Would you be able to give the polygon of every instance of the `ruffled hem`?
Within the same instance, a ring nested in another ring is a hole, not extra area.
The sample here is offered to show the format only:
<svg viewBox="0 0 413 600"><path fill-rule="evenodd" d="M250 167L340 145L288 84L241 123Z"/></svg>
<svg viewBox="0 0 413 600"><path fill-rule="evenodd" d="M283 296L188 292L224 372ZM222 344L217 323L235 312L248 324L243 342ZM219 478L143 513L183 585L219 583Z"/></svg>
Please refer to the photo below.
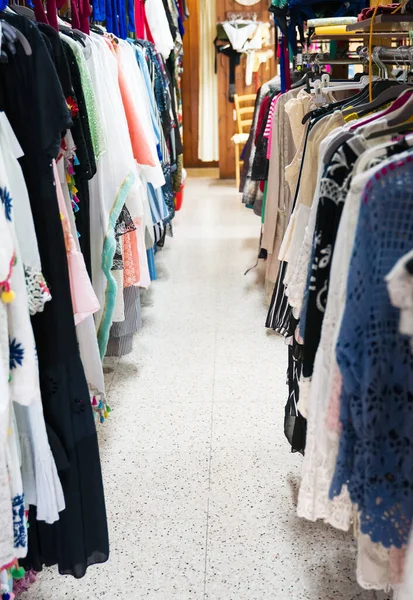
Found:
<svg viewBox="0 0 413 600"><path fill-rule="evenodd" d="M20 441L22 456L24 486L27 491L26 495L27 503L37 507L37 520L51 524L59 520L59 513L65 509L65 502L62 488L50 447L44 452L42 457L37 459L33 456L32 445L30 438L27 434L20 434Z"/></svg>

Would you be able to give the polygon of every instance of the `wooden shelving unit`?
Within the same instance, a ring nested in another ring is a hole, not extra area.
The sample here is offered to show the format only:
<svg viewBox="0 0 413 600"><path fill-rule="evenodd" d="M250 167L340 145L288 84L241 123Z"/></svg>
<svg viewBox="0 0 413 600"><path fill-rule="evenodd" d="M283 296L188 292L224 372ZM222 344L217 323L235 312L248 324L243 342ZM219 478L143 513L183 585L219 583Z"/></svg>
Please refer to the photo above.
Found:
<svg viewBox="0 0 413 600"><path fill-rule="evenodd" d="M311 37L312 42L341 41L347 41L350 43L358 43L356 42L364 43L368 41L369 35L368 33L345 33L334 35L317 35L314 33ZM408 30L403 32L374 32L374 40L390 40L394 42L406 39L408 36ZM412 30L413 28L413 22L412 24Z"/></svg>
<svg viewBox="0 0 413 600"><path fill-rule="evenodd" d="M413 30L413 15L387 14L376 15L374 22L374 35L381 32L389 34L402 33L407 33L411 30ZM366 19L366 20L346 26L347 32L352 33L356 32L367 33L369 32L372 19Z"/></svg>

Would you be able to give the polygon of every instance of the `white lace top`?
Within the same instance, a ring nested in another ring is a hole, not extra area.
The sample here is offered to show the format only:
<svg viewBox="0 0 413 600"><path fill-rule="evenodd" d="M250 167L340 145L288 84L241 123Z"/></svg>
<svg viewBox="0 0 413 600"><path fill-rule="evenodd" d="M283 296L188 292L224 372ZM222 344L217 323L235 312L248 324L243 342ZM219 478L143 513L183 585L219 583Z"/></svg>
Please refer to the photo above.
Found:
<svg viewBox="0 0 413 600"><path fill-rule="evenodd" d="M363 155L355 165L351 186L345 202L336 240L336 246L340 251L333 254L327 305L322 330L320 344L317 352L308 403L307 439L298 504L298 515L313 521L321 519L340 529L348 529L353 519L353 510L346 487L333 501L329 500L328 494L335 467L339 441L339 431L327 427L326 419L338 372L335 356L335 349L345 302L348 272L357 224L362 192L365 185L378 167L363 171L365 164ZM377 589L388 590L398 580L398 567L402 560L402 552L395 550L390 552L378 544L374 544L369 537L358 533L357 581L365 589Z"/></svg>

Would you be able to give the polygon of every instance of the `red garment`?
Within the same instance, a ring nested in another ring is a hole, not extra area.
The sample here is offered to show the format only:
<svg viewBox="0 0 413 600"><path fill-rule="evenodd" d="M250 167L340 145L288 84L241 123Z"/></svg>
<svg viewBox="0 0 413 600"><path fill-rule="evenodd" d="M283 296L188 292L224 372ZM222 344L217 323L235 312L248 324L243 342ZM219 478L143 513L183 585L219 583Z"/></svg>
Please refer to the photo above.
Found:
<svg viewBox="0 0 413 600"><path fill-rule="evenodd" d="M46 0L47 14L45 12L42 0L33 0L35 17L38 22L49 24L58 32L57 9L60 9L64 4L66 0ZM88 0L71 0L71 9L72 25L73 29L78 29L86 34L90 34L89 23L89 19L91 12L90 5Z"/></svg>
<svg viewBox="0 0 413 600"><path fill-rule="evenodd" d="M37 22L42 23L49 24L48 18L47 17L41 0L33 0L35 17Z"/></svg>
<svg viewBox="0 0 413 600"><path fill-rule="evenodd" d="M57 15L57 11L56 0L47 0L47 16L50 27L51 25L57 32L58 28Z"/></svg>
<svg viewBox="0 0 413 600"><path fill-rule="evenodd" d="M72 27L75 29L80 29L80 20L79 9L79 5L77 0L72 0L71 3L71 11Z"/></svg>
<svg viewBox="0 0 413 600"><path fill-rule="evenodd" d="M363 21L372 17L375 7L368 7L363 9L358 16L358 22ZM391 4L389 5L379 5L377 12L377 14L391 13L401 5L397 4Z"/></svg>
<svg viewBox="0 0 413 600"><path fill-rule="evenodd" d="M137 39L149 40L152 44L154 41L147 19L144 0L135 0L135 23L136 33Z"/></svg>
<svg viewBox="0 0 413 600"><path fill-rule="evenodd" d="M269 107L271 100L271 96L267 94L264 98L261 104L258 117L255 133L255 145L257 145L257 142L263 127L264 121L268 113Z"/></svg>
<svg viewBox="0 0 413 600"><path fill-rule="evenodd" d="M91 5L88 0L79 0L80 9L80 25L79 30L88 35L90 34L90 23L91 9Z"/></svg>
<svg viewBox="0 0 413 600"><path fill-rule="evenodd" d="M180 16L183 22L185 19L183 5L182 0L178 0L178 8Z"/></svg>

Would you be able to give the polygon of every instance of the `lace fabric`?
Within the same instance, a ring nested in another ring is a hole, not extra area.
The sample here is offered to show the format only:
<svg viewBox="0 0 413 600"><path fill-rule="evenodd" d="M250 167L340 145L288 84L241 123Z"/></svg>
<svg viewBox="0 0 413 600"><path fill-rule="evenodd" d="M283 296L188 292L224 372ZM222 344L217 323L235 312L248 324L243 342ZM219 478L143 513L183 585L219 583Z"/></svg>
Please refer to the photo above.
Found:
<svg viewBox="0 0 413 600"><path fill-rule="evenodd" d="M339 410L339 397L333 407L332 395L339 393L341 378L335 359L335 348L338 331L344 307L349 266L359 212L362 189L369 176L364 175L354 177L345 202L337 233L336 246L340 251L333 254L330 276L330 283L320 341L315 360L315 367L308 402L308 422L307 441L298 506L298 514L310 520L322 519L340 529L348 529L352 520L352 506L347 489L343 489L339 497L334 499L332 504L329 498L329 489L334 473L338 450L340 426L337 414ZM315 226L315 215L317 204L313 206L306 237L309 241L308 230Z"/></svg>
<svg viewBox="0 0 413 600"><path fill-rule="evenodd" d="M410 442L413 425L413 409L411 401L413 393L413 359L408 341L398 334L398 314L389 301L384 278L394 265L413 245L413 204L410 192L413 188L412 155L404 159L382 168L368 183L363 197L349 274L346 304L337 345L337 359L343 378L340 411L342 430L336 468L330 492L331 499L340 494L344 485L348 486L352 502L357 505L360 513L360 531L385 547L402 548L407 542L413 515L413 449Z"/></svg>
<svg viewBox="0 0 413 600"><path fill-rule="evenodd" d="M43 312L45 304L50 301L52 297L44 277L40 270L32 267L25 266L25 277L28 300L29 311L31 316L35 315L36 313Z"/></svg>
<svg viewBox="0 0 413 600"><path fill-rule="evenodd" d="M410 535L410 539L406 554L406 559L404 573L404 577L401 585L397 595L397 600L410 600L413 596L413 528Z"/></svg>
<svg viewBox="0 0 413 600"><path fill-rule="evenodd" d="M330 284L331 264L342 213L356 160L361 152L361 148L355 150L348 140L335 151L325 169L320 184L320 196L317 213L313 242L313 253L311 267L311 277L308 292L306 315L303 372L306 377L311 377L313 373L315 357L320 340Z"/></svg>
<svg viewBox="0 0 413 600"><path fill-rule="evenodd" d="M98 106L97 100L84 53L87 55L92 52L89 41L82 51L82 47L67 35L64 40L69 44L73 51L77 61L81 78L82 86L87 107L87 111L93 147L94 153L97 161L106 151L106 143L102 121Z"/></svg>

